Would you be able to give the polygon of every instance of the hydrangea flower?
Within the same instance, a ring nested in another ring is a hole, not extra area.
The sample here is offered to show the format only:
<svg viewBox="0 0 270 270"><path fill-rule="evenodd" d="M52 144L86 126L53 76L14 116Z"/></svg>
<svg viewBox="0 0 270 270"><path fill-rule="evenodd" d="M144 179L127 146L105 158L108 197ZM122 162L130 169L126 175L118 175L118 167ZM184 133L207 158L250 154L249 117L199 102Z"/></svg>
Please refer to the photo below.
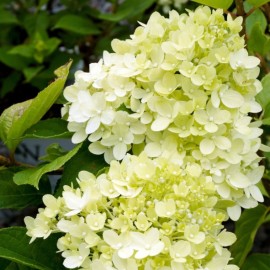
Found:
<svg viewBox="0 0 270 270"><path fill-rule="evenodd" d="M172 162L184 167L192 165L200 167L207 176L211 177L220 196L234 201L239 205L229 210L230 217L234 219L239 215L239 206L246 208L254 207L257 201L262 201L262 196L249 190L255 190L259 177L254 180L238 176L252 174L254 170L262 173L263 168L258 165L260 158L256 153L259 149L261 143L259 137L263 131L247 114L261 112L261 107L255 100L255 95L262 90L261 83L257 80L259 59L254 56L249 56L245 46L244 38L240 36L242 17L232 19L229 14L225 19L220 9L211 11L208 7L200 6L194 11L179 15L176 11L170 11L168 19L154 12L146 24L141 24L127 41L113 40L112 45L113 53L104 52L103 58L97 63L90 64L90 72L78 71L75 75L75 83L64 90L64 95L68 102L62 112L69 122L68 129L74 133L71 141L78 143L88 138L90 142L89 151L95 154L104 154L105 160L109 163L113 160L122 160L128 151L138 155L142 149L150 157L170 157Z"/></svg>
<svg viewBox="0 0 270 270"><path fill-rule="evenodd" d="M122 162L113 161L107 173L101 174L97 178L91 173L84 171L80 172L78 178L78 188L65 186L61 197L55 198L51 195L44 195L44 202L50 201L35 219L27 217L25 220L29 235L34 239L40 237L46 238L50 233L62 231L63 235L58 241L57 245L64 258L64 267L71 269L112 269L116 270L129 269L169 269L214 269L218 262L218 269L227 269L230 257L230 253L225 249L237 240L234 234L223 229L222 222L228 219L225 209L216 207L216 203L221 197L216 193L214 184L212 180L199 171L194 175L193 171L184 169L162 157L151 159L144 152L138 156L127 155ZM57 209L57 215L48 217L44 214L51 213L51 209ZM231 269L239 269L235 266L230 265ZM88 193L87 199L83 198Z"/></svg>
<svg viewBox="0 0 270 270"><path fill-rule="evenodd" d="M68 129L73 132L72 143L78 143L88 139L90 152L103 156L110 166L107 172L97 176L85 171L78 173L78 188L65 186L61 197L55 199L51 194L44 197L45 209L40 209L36 219L27 217L25 221L31 241L38 237L45 238L54 232L62 232L63 236L58 240L57 247L65 259L64 266L70 268L108 270L176 270L180 269L237 270L237 266L229 264L231 256L227 248L236 240L235 234L225 231L222 223L229 218L236 220L241 216L241 208L252 208L264 199L257 185L265 169L259 163L261 159L257 153L261 146L260 136L262 132L259 122L253 122L250 113L259 113L261 108L254 98L263 88L257 78L259 74L259 59L247 53L244 38L240 36L242 17L232 19L229 14L225 19L222 11L200 6L194 11L179 15L176 11L171 11L167 19L155 11L146 24L141 24L127 40L116 40L112 42L113 53L104 52L103 57L99 62L90 64L90 72L78 71L75 75L75 83L64 90L64 95L67 101L62 110L62 114L68 121Z"/></svg>

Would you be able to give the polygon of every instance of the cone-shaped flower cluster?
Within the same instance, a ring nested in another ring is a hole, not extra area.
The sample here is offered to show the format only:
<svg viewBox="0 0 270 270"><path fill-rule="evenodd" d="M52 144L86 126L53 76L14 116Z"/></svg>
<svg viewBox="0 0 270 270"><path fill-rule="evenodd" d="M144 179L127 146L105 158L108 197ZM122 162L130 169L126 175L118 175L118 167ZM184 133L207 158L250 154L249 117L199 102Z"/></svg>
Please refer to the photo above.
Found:
<svg viewBox="0 0 270 270"><path fill-rule="evenodd" d="M221 10L212 11L207 7L199 7L195 11L180 15L174 11L170 12L169 18L164 18L158 13L153 14L146 25L139 26L129 40L115 40L111 43L115 53L105 53L99 63L90 64L90 73L77 72L75 84L65 89L64 95L68 102L62 112L67 112L68 126L69 130L75 132L71 141L78 143L88 138L91 143L88 149L95 154L104 154L106 162L123 159L130 149L136 154L142 148L149 157L163 156L185 168L189 166L199 167L207 175L211 176L221 197L236 201L237 205L229 210L230 217L237 220L241 212L240 206L246 208L255 207L258 201L262 201L262 197L256 185L262 176L263 168L258 166L259 157L256 153L260 146L260 136L262 132L256 123L251 123L251 117L247 114L261 112L261 107L255 100L255 96L261 89L261 83L256 79L259 73L259 59L249 55L244 47L244 38L240 36L242 17L233 20L230 16L225 20Z"/></svg>
<svg viewBox="0 0 270 270"><path fill-rule="evenodd" d="M25 220L28 231L33 240L37 237L47 237L52 232L63 232L64 236L58 240L58 247L65 259L64 266L68 268L93 269L127 269L131 270L140 269L207 269L211 270L222 269L239 269L232 265L226 267L231 255L224 247L231 245L236 239L234 234L223 229L222 222L227 219L226 211L222 210L217 203L219 199L211 178L205 176L199 171L194 170L186 171L162 158L151 160L144 153L139 156L126 156L122 163L115 161L111 163L108 173L99 175L97 178L89 172L81 171L78 178L79 188L65 187L61 197L56 199L51 195L46 195L43 200L46 208L41 210L35 219L28 216Z"/></svg>
<svg viewBox="0 0 270 270"><path fill-rule="evenodd" d="M237 266L229 265L230 253L225 247L234 243L235 236L223 229L222 222L227 219L227 213L233 221L238 219L242 208L253 208L264 198L256 185L261 179L264 168L259 165L260 158L256 153L261 145L260 136L262 131L248 114L261 112L261 107L255 100L255 96L261 89L261 83L257 80L259 59L248 54L245 48L244 38L240 36L242 18L232 19L229 14L225 20L221 10L212 11L207 7L201 7L182 15L172 10L166 19L157 12L152 15L146 25L141 24L130 38L124 41L116 40L112 42L114 53L104 52L103 58L97 63L90 64L90 73L79 71L75 74L75 83L64 90L64 95L68 102L63 108L62 113L69 123L68 128L73 132L72 143L78 143L89 139L89 151L95 154L103 154L110 167L108 173L96 177L88 172L80 172L78 180L79 188L65 187L62 197L56 198L50 195L44 197L45 209L41 209L36 219L28 217L26 221L29 236L46 238L51 232L60 231L65 234L58 242L58 247L65 259L64 264L67 268L105 270L109 269L154 270L193 270L206 269L235 270Z"/></svg>

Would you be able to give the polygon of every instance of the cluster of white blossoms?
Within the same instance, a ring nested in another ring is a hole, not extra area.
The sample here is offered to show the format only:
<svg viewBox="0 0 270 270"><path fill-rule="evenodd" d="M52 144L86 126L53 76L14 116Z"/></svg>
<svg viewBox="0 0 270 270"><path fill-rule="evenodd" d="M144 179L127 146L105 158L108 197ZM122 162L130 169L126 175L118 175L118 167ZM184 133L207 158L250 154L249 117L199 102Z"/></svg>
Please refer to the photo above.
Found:
<svg viewBox="0 0 270 270"><path fill-rule="evenodd" d="M165 18L158 13L154 13L146 24L141 24L130 38L124 41L116 40L112 42L113 53L104 52L103 57L99 62L90 64L90 72L78 71L75 75L75 83L64 90L64 96L68 102L63 106L62 115L68 122L68 129L73 132L72 143L80 143L88 138L90 152L103 156L110 165L108 172L97 177L83 170L78 177L79 188L65 186L62 197L56 198L47 194L43 200L46 207L40 210L36 218L27 217L25 221L32 240L38 237L46 238L53 232L61 232L65 235L58 240L58 248L64 258L64 267L94 270L237 270L237 266L229 264L231 255L227 249L235 240L235 235L223 229L222 223L230 217L233 221L239 219L242 208L252 208L264 199L257 185L265 169L258 164L261 159L257 153L261 146L259 122L252 121L251 113L260 113L261 107L255 100L255 95L263 88L257 78L259 74L259 59L247 53L244 38L240 36L242 17L232 19L229 14L225 20L221 10L212 11L207 7L199 7L194 11L179 15L176 11L169 12L169 18Z"/></svg>
<svg viewBox="0 0 270 270"><path fill-rule="evenodd" d="M240 36L242 17L233 20L229 14L226 21L220 9L211 12L210 8L201 6L194 11L179 15L176 11L171 11L168 19L155 12L146 23L138 27L130 39L123 41L113 39L112 46L114 53L104 52L103 58L97 63L90 64L90 72L78 71L75 76L75 83L64 90L64 95L68 102L62 111L69 122L68 129L74 133L72 143L79 143L88 138L90 142L89 151L95 154L103 154L108 163L112 160L122 160L128 151L138 155L143 149L148 157L155 158L160 156L168 158L184 168L191 165L198 166L206 175L211 176L218 193L223 199L236 201L236 205L227 209L231 218L236 221L241 213L241 207L246 208L254 207L264 199L256 185L262 177L263 167L257 165L261 158L256 154L261 144L260 137L262 131L259 127L259 123L253 122L249 114L261 112L261 107L255 100L255 96L262 88L261 83L256 79L259 73L259 59L253 56L249 56L245 48L244 38Z"/></svg>
<svg viewBox="0 0 270 270"><path fill-rule="evenodd" d="M61 197L56 198L51 195L45 195L43 199L46 208L40 210L36 218L29 217L25 218L28 234L33 240L37 237L47 238L52 232L60 232L64 234L58 241L57 245L64 258L64 266L71 269L76 268L84 270L175 270L207 269L212 270L238 270L237 266L228 264L230 257L229 251L225 248L233 243L236 239L234 234L223 229L222 222L228 218L225 210L218 206L217 201L221 198L217 195L213 181L194 168L184 170L164 158L150 159L143 153L139 157L127 155L121 164L117 161L112 162L108 172L97 177L87 171L80 171L78 178L79 188L65 186Z"/></svg>

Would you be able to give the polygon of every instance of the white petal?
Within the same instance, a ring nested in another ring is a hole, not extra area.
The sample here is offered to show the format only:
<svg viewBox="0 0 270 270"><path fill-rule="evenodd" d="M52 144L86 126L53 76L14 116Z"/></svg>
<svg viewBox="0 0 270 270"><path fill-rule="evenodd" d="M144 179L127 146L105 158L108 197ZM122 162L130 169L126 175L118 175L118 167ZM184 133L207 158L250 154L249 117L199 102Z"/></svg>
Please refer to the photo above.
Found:
<svg viewBox="0 0 270 270"><path fill-rule="evenodd" d="M218 130L218 126L214 123L210 122L208 123L206 123L205 128L205 130L209 132L209 133L213 133L217 131Z"/></svg>
<svg viewBox="0 0 270 270"><path fill-rule="evenodd" d="M249 190L252 197L256 200L260 202L263 202L264 200L263 196L260 190L257 186L254 185L254 186L249 187Z"/></svg>
<svg viewBox="0 0 270 270"><path fill-rule="evenodd" d="M71 139L72 143L75 144L80 143L86 139L87 137L87 135L84 130L78 130L78 131L74 133Z"/></svg>
<svg viewBox="0 0 270 270"><path fill-rule="evenodd" d="M229 108L238 108L242 106L244 102L244 100L243 96L239 93L233 90L227 90L223 92L222 95L221 99L223 104Z"/></svg>
<svg viewBox="0 0 270 270"><path fill-rule="evenodd" d="M213 91L211 95L211 101L212 105L216 108L218 108L220 104L220 100L218 95L217 92L218 91Z"/></svg>
<svg viewBox="0 0 270 270"><path fill-rule="evenodd" d="M164 130L168 127L171 122L171 119L163 117L159 117L152 123L151 128L154 131L160 131Z"/></svg>
<svg viewBox="0 0 270 270"><path fill-rule="evenodd" d="M123 248L119 250L118 251L118 256L123 259L125 259L130 258L133 254L134 250L130 247L126 247L124 248Z"/></svg>
<svg viewBox="0 0 270 270"><path fill-rule="evenodd" d="M106 125L110 125L113 122L114 118L114 112L112 111L104 111L101 115L101 122Z"/></svg>
<svg viewBox="0 0 270 270"><path fill-rule="evenodd" d="M99 155L103 154L106 150L107 148L104 146L99 143L101 142L95 142L89 145L89 151L94 154Z"/></svg>
<svg viewBox="0 0 270 270"><path fill-rule="evenodd" d="M246 198L248 197L243 197L241 198L237 201L239 205L243 208L247 209L254 208L258 205L258 202L254 199L252 197Z"/></svg>
<svg viewBox="0 0 270 270"><path fill-rule="evenodd" d="M231 232L226 232L228 231L224 230L218 235L218 238L217 238L219 242L223 247L232 245L236 240L236 236L235 234Z"/></svg>
<svg viewBox="0 0 270 270"><path fill-rule="evenodd" d="M126 154L127 150L127 145L124 143L119 143L115 145L113 149L113 154L116 160L122 160Z"/></svg>
<svg viewBox="0 0 270 270"><path fill-rule="evenodd" d="M89 134L90 134L94 132L99 128L100 124L100 117L97 116L92 118L88 121L86 128L86 133Z"/></svg>
<svg viewBox="0 0 270 270"><path fill-rule="evenodd" d="M239 172L238 173L234 173L229 179L229 181L232 185L233 186L239 188L245 188L249 186L250 186L251 183L250 182L248 177L243 174Z"/></svg>
<svg viewBox="0 0 270 270"><path fill-rule="evenodd" d="M146 152L147 156L152 157L157 157L161 155L161 151L162 152L160 143L154 142L152 142L147 144L144 150Z"/></svg>
<svg viewBox="0 0 270 270"><path fill-rule="evenodd" d="M228 207L227 210L229 216L233 221L237 221L240 217L241 213L241 207L238 205L236 205L232 207Z"/></svg>
<svg viewBox="0 0 270 270"><path fill-rule="evenodd" d="M80 256L70 256L68 257L64 260L63 265L67 268L71 269L79 267L83 262L84 261L80 260Z"/></svg>
<svg viewBox="0 0 270 270"><path fill-rule="evenodd" d="M262 108L260 104L255 101L251 101L250 104L250 112L253 113L258 113L262 111Z"/></svg>
<svg viewBox="0 0 270 270"><path fill-rule="evenodd" d="M258 64L259 66L260 61L259 58L252 56L248 56L243 62L244 67L248 69L256 67Z"/></svg>
<svg viewBox="0 0 270 270"><path fill-rule="evenodd" d="M214 141L217 147L223 150L229 150L231 147L231 141L226 137L222 136L218 136L214 138Z"/></svg>
<svg viewBox="0 0 270 270"><path fill-rule="evenodd" d="M150 255L149 253L150 256L155 256L160 253L163 249L164 247L164 243L161 241L160 241L154 245L150 251Z"/></svg>
<svg viewBox="0 0 270 270"><path fill-rule="evenodd" d="M216 188L219 195L226 199L227 198L229 198L230 194L230 190L229 186L225 183L223 183L218 185L217 184Z"/></svg>
<svg viewBox="0 0 270 270"><path fill-rule="evenodd" d="M215 147L215 145L213 141L209 139L203 139L200 143L200 150L203 155L207 155L212 153L214 151Z"/></svg>

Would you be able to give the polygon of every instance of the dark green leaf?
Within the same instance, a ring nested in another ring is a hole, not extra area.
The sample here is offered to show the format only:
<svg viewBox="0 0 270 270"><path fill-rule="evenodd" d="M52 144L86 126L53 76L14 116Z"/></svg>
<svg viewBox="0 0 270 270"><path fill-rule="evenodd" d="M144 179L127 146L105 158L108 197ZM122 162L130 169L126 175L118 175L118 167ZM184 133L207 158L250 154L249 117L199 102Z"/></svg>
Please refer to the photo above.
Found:
<svg viewBox="0 0 270 270"><path fill-rule="evenodd" d="M0 9L0 24L18 24L19 22L16 17L13 13L7 10Z"/></svg>
<svg viewBox="0 0 270 270"><path fill-rule="evenodd" d="M248 2L254 6L255 7L259 7L269 2L269 0L247 0L247 2Z"/></svg>
<svg viewBox="0 0 270 270"><path fill-rule="evenodd" d="M234 0L193 0L191 1L196 2L200 4L207 5L214 8L218 8L227 9L232 5L233 1Z"/></svg>
<svg viewBox="0 0 270 270"><path fill-rule="evenodd" d="M236 223L236 228L235 233L237 237L237 241L231 248L232 255L233 259L232 263L237 265L241 268L245 260L253 245L254 239L258 229L264 222L266 216L270 209L260 204L256 208L250 209L245 210L242 214L240 218Z"/></svg>
<svg viewBox="0 0 270 270"><path fill-rule="evenodd" d="M263 109L264 110L265 110L267 106L270 102L270 74L266 74L268 75L264 76L262 80L261 80L263 88L261 92L256 96L256 100L259 102ZM270 116L270 115L268 115L264 114L264 119L265 117L264 124L267 124L266 118L269 118Z"/></svg>
<svg viewBox="0 0 270 270"><path fill-rule="evenodd" d="M37 167L28 169L23 171L21 171L15 174L13 179L16 184L18 185L29 184L34 186L38 188L40 178L45 174L59 169L61 167L77 153L81 146L81 144L79 144L66 154L62 156L57 158L53 161L50 163L46 164L42 164Z"/></svg>
<svg viewBox="0 0 270 270"><path fill-rule="evenodd" d="M116 22L120 21L129 17L133 17L141 13L142 13L148 8L156 1L154 0L146 0L142 1L134 0L126 0L119 6L116 12L112 14L110 13L100 13L97 17L100 19L109 21Z"/></svg>
<svg viewBox="0 0 270 270"><path fill-rule="evenodd" d="M25 15L23 22L23 26L24 26L29 36L32 37L36 34L39 33L39 35L42 35L44 39L47 37L46 29L48 28L50 20L48 12L43 11L43 12L34 13L34 15L32 12Z"/></svg>
<svg viewBox="0 0 270 270"><path fill-rule="evenodd" d="M241 269L242 270L269 270L270 268L270 254L251 254L253 255L249 256Z"/></svg>
<svg viewBox="0 0 270 270"><path fill-rule="evenodd" d="M0 62L1 62L10 67L16 70L20 70L24 68L28 65L28 60L26 61L27 60L23 57L19 55L13 55L8 53L8 51L11 49L7 47L3 47L1 48L0 49Z"/></svg>
<svg viewBox="0 0 270 270"><path fill-rule="evenodd" d="M0 258L0 264L1 268L4 268L2 269L6 270L8 266L9 266L11 262L8 260L6 260L2 258Z"/></svg>
<svg viewBox="0 0 270 270"><path fill-rule="evenodd" d="M32 58L34 53L34 49L32 45L31 44L25 45L27 44L21 44L23 45L18 45L12 48L9 52L9 54L18 55L28 58Z"/></svg>
<svg viewBox="0 0 270 270"><path fill-rule="evenodd" d="M25 131L40 120L42 117L54 103L57 99L61 93L65 83L68 73L71 62L70 62L56 70L55 73L58 77L55 81L42 91L33 99L22 103L16 104L5 110L0 117L0 137L4 142L10 151L13 152L20 141Z"/></svg>
<svg viewBox="0 0 270 270"><path fill-rule="evenodd" d="M18 83L22 77L21 73L17 71L13 71L10 75L3 80L2 88L0 90L0 98L4 97L7 93L13 91Z"/></svg>
<svg viewBox="0 0 270 270"><path fill-rule="evenodd" d="M267 27L267 21L264 14L260 9L256 9L253 13L246 18L246 31L248 36L250 36L253 28L255 24L258 24L261 29L262 32L264 33ZM253 7L246 2L245 3L245 9L247 13Z"/></svg>
<svg viewBox="0 0 270 270"><path fill-rule="evenodd" d="M28 266L21 264L16 263L9 260L4 259L0 258L0 262L1 270L33 270L35 269Z"/></svg>
<svg viewBox="0 0 270 270"><path fill-rule="evenodd" d="M36 66L34 67L28 67L24 69L23 68L23 73L26 79L26 82L28 82L32 80L44 67L45 66Z"/></svg>
<svg viewBox="0 0 270 270"><path fill-rule="evenodd" d="M64 167L64 171L58 187L56 192L56 196L57 196L61 195L63 188L64 185L70 185L72 182L75 187L77 184L76 179L78 175L79 171L86 170L95 174L101 169L105 166L109 166L108 165L104 160L102 156L97 156L90 153L88 149L89 143L90 142L85 142L79 151L66 163Z"/></svg>
<svg viewBox="0 0 270 270"><path fill-rule="evenodd" d="M8 208L17 209L24 208L30 205L39 205L42 201L42 196L46 193L50 192L50 185L43 185L39 192L33 187L28 185L24 185L19 187L13 181L14 172L6 169L4 170L0 170L0 208Z"/></svg>
<svg viewBox="0 0 270 270"><path fill-rule="evenodd" d="M54 52L57 48L61 42L61 40L57 38L52 38L48 39L46 42L45 40L46 50L46 56L47 56Z"/></svg>
<svg viewBox="0 0 270 270"><path fill-rule="evenodd" d="M270 49L270 40L269 36L265 34L261 27L259 23L255 23L257 24L254 24L247 44L248 45L248 49L250 52L257 53L263 55L267 54Z"/></svg>
<svg viewBox="0 0 270 270"><path fill-rule="evenodd" d="M64 120L59 118L51 118L46 120L42 120L25 131L25 136L24 134L23 138L37 138L42 139L61 138L69 138L71 137L71 133L67 130L67 121Z"/></svg>
<svg viewBox="0 0 270 270"><path fill-rule="evenodd" d="M99 34L101 32L100 31L96 25L88 18L77 15L73 15L69 14L65 15L58 20L54 27L56 29L61 29L73 32L78 34L85 35Z"/></svg>
<svg viewBox="0 0 270 270"><path fill-rule="evenodd" d="M55 253L57 252L56 243L60 235L51 235L48 239L44 240L36 240L31 244L29 244L30 238L26 234L26 229L19 227L9 227L11 228L0 229L0 257L8 260L28 266L35 269L44 270L51 270L55 269L59 270L63 270L65 269L62 264L62 259L59 253Z"/></svg>
<svg viewBox="0 0 270 270"><path fill-rule="evenodd" d="M42 157L40 157L40 160L44 161L51 162L57 158L62 156L66 154L68 152L62 148L59 144L55 143L54 143L47 147L46 151L46 155Z"/></svg>

